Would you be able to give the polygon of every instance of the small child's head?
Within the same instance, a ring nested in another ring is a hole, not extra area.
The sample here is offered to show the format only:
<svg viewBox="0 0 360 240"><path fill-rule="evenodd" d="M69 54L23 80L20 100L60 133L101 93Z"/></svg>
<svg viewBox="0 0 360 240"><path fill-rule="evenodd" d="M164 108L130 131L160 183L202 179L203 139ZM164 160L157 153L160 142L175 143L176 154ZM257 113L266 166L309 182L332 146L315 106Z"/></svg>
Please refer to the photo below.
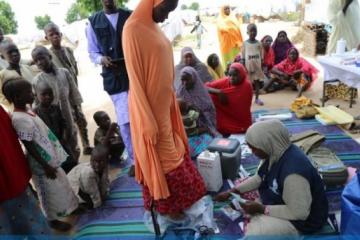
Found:
<svg viewBox="0 0 360 240"><path fill-rule="evenodd" d="M247 27L247 33L248 35L250 40L255 40L257 35L257 27L254 23L250 23Z"/></svg>
<svg viewBox="0 0 360 240"><path fill-rule="evenodd" d="M24 107L28 104L32 104L34 100L34 96L32 87L30 83L22 78L15 78L9 80L4 83L2 87L2 91L5 97L9 102L14 104L16 108L17 107Z"/></svg>
<svg viewBox="0 0 360 240"><path fill-rule="evenodd" d="M0 47L1 56L10 64L13 65L18 65L20 62L21 56L20 52L18 48L13 42L8 40L5 40L1 42Z"/></svg>
<svg viewBox="0 0 360 240"><path fill-rule="evenodd" d="M36 96L38 101L39 101L40 106L46 108L50 107L54 99L54 94L52 89L50 85L45 81L38 81L35 87Z"/></svg>
<svg viewBox="0 0 360 240"><path fill-rule="evenodd" d="M53 65L51 59L52 58L50 53L48 49L43 46L36 46L32 51L31 55L32 55L33 60L39 69L45 72L51 72L53 68Z"/></svg>
<svg viewBox="0 0 360 240"><path fill-rule="evenodd" d="M103 172L107 165L109 157L109 151L108 147L107 147L102 144L98 144L93 150L91 155L90 162L91 166L96 173L100 174Z"/></svg>
<svg viewBox="0 0 360 240"><path fill-rule="evenodd" d="M59 27L56 24L52 23L48 23L44 28L45 35L45 39L50 42L53 47L57 48L61 47L62 34L60 31Z"/></svg>
<svg viewBox="0 0 360 240"><path fill-rule="evenodd" d="M94 113L93 118L96 123L98 126L100 128L106 131L110 128L111 122L111 120L109 116L106 112L102 111L98 111Z"/></svg>
<svg viewBox="0 0 360 240"><path fill-rule="evenodd" d="M213 53L214 54L210 54L207 59L207 63L208 65L209 66L214 69L219 66L220 62L219 57L218 58L217 54Z"/></svg>
<svg viewBox="0 0 360 240"><path fill-rule="evenodd" d="M187 103L181 98L177 98L177 100L181 114L184 115L186 115L188 113L189 109L189 107Z"/></svg>
<svg viewBox="0 0 360 240"><path fill-rule="evenodd" d="M263 46L265 49L269 49L270 48L273 41L272 37L269 35L267 35L263 37L261 41Z"/></svg>

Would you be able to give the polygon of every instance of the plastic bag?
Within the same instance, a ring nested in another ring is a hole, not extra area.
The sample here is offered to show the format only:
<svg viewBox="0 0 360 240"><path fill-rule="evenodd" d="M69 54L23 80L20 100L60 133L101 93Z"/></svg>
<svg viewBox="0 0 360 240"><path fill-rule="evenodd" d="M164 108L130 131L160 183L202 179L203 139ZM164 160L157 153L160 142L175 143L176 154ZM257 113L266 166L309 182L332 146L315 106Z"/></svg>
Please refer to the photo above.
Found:
<svg viewBox="0 0 360 240"><path fill-rule="evenodd" d="M210 196L205 196L199 200L195 203L189 208L184 211L185 216L182 220L176 221L164 215L157 214L157 220L160 227L160 231L162 236L163 236L167 229L186 228L197 230L201 227L205 226L209 229L213 229L215 233L217 230L217 226L214 220L213 215L214 205L213 207L213 202ZM151 214L149 211L145 211L144 216L144 222L149 231L154 233L154 229Z"/></svg>
<svg viewBox="0 0 360 240"><path fill-rule="evenodd" d="M213 215L214 207L213 202L210 196L207 195L202 198L194 204L188 209L184 211L186 215L190 218L189 226L195 227L197 228L201 226L206 226L209 228L215 229L217 228Z"/></svg>
<svg viewBox="0 0 360 240"><path fill-rule="evenodd" d="M348 235L355 235L360 236L360 230L359 226L360 220L360 173L358 172L352 179L344 189L342 194L341 201L341 234Z"/></svg>
<svg viewBox="0 0 360 240"><path fill-rule="evenodd" d="M231 219L231 221L234 221L242 216L241 212L239 211L237 211L233 209L228 205L227 205L220 209L225 215Z"/></svg>

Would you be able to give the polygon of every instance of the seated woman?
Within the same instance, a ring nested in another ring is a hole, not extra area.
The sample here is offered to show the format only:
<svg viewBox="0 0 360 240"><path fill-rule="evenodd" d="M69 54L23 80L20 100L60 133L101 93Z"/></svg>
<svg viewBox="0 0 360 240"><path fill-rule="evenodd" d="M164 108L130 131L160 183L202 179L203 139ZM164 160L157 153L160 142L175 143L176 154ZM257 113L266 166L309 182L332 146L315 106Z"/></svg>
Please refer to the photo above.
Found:
<svg viewBox="0 0 360 240"><path fill-rule="evenodd" d="M263 55L264 53L263 60L263 71L266 77L269 78L270 78L270 72L275 64L275 55L274 51L271 47L271 45L273 41L272 37L269 35L267 35L263 37L261 41L263 49Z"/></svg>
<svg viewBox="0 0 360 240"><path fill-rule="evenodd" d="M182 99L178 98L177 100L182 116L184 127L186 131L188 138L190 153L191 158L194 159L202 152L207 149L208 145L210 144L213 139L209 130L206 126L200 126L199 121L201 112L194 107L190 105Z"/></svg>
<svg viewBox="0 0 360 240"><path fill-rule="evenodd" d="M238 133L244 133L252 123L251 110L251 105L253 92L251 84L247 77L247 74L244 66L239 63L233 63L230 67L229 72L229 76L217 81L205 84L206 85L214 103L216 110L217 124L217 128L220 133L224 135L228 135Z"/></svg>
<svg viewBox="0 0 360 240"><path fill-rule="evenodd" d="M254 155L263 160L261 162L257 174L240 183L236 188L231 189L216 196L214 200L223 201L229 198L231 192L241 194L255 190L259 191L261 203L250 201L240 205L246 213L251 215L250 221L246 228L246 235L287 235L310 234L320 230L327 221L328 211L328 203L321 178L318 173L302 150L291 143L288 130L285 127L279 120L270 120L256 123L249 128L245 138Z"/></svg>
<svg viewBox="0 0 360 240"><path fill-rule="evenodd" d="M181 84L178 89L176 95L188 104L194 107L198 110L200 114L199 121L199 127L207 127L212 136L219 136L220 134L217 130L216 115L216 111L207 90L201 81L199 76L195 69L191 67L184 67L181 71L180 75L181 77Z"/></svg>
<svg viewBox="0 0 360 240"><path fill-rule="evenodd" d="M218 58L217 54L213 53L214 54L209 55L207 59L207 65L209 74L212 76L213 80L215 80L223 78L225 76L223 67L222 66L220 63L219 56Z"/></svg>
<svg viewBox="0 0 360 240"><path fill-rule="evenodd" d="M263 60L263 71L266 77L266 78L263 89L261 90L262 94L265 94L270 92L274 92L282 88L281 85L280 85L276 82L271 81L271 71L275 64L275 54L273 49L271 45L273 41L272 37L270 35L266 35L261 39L262 44L264 57Z"/></svg>
<svg viewBox="0 0 360 240"><path fill-rule="evenodd" d="M181 59L179 64L175 66L175 79L174 86L176 91L180 86L181 84L181 71L184 67L189 66L194 68L198 74L200 78L203 83L209 82L213 80L213 78L208 71L208 70L207 66L198 59L195 55L194 51L189 47L184 47L181 52Z"/></svg>
<svg viewBox="0 0 360 240"><path fill-rule="evenodd" d="M305 90L309 89L312 84L317 78L318 70L307 61L303 58L299 56L299 51L295 48L290 48L287 54L287 58L279 64L275 65L271 71L274 75L268 87L271 87L272 82L277 82L284 87L290 86L293 90L298 91L298 97L300 97Z"/></svg>
<svg viewBox="0 0 360 240"><path fill-rule="evenodd" d="M277 36L272 46L273 51L274 49L275 57L275 64L277 64L286 59L287 53L288 50L294 46L289 39L288 40L287 33L284 31L280 31Z"/></svg>

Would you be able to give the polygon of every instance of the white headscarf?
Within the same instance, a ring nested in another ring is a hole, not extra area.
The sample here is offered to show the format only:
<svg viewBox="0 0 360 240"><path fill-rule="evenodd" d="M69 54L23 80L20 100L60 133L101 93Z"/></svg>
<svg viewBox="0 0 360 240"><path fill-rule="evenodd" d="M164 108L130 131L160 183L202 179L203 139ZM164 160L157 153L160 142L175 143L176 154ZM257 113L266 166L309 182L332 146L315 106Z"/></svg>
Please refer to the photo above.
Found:
<svg viewBox="0 0 360 240"><path fill-rule="evenodd" d="M291 144L290 138L290 134L284 125L278 120L269 120L267 121L258 122L254 124L247 130L246 137L246 142L254 147L259 149L266 153L269 157L269 168L282 157L283 154L288 148Z"/></svg>

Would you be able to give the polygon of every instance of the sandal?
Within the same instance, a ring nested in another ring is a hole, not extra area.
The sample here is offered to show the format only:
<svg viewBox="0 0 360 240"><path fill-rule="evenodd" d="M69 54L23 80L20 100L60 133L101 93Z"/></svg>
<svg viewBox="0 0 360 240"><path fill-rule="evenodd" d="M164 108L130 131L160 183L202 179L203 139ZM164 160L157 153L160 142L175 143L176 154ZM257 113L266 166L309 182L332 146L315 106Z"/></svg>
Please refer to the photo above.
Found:
<svg viewBox="0 0 360 240"><path fill-rule="evenodd" d="M263 106L264 104L264 102L259 99L255 99L255 104L260 105L258 106Z"/></svg>

